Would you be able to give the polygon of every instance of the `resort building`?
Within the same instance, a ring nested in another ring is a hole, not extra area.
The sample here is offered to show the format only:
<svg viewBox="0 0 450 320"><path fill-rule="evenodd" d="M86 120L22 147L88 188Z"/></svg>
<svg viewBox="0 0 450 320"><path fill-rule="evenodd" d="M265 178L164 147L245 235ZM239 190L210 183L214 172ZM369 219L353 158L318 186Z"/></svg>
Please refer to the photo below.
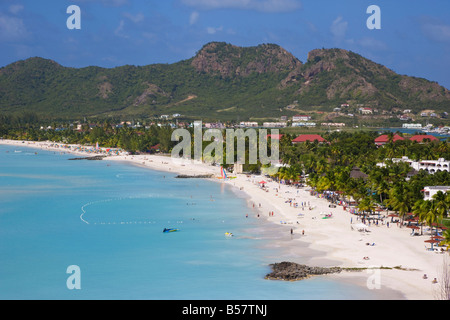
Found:
<svg viewBox="0 0 450 320"><path fill-rule="evenodd" d="M287 126L287 123L285 122L264 122L263 125L263 127L270 128L283 128Z"/></svg>
<svg viewBox="0 0 450 320"><path fill-rule="evenodd" d="M413 169L417 171L424 170L431 174L433 174L439 171L445 171L450 172L450 161L443 158L439 158L438 160L422 160L416 161L412 160L407 157L403 157L401 158L394 158L391 160L395 163L401 162L405 162L409 164ZM376 164L381 167L383 167L386 165L383 163Z"/></svg>
<svg viewBox="0 0 450 320"><path fill-rule="evenodd" d="M432 174L439 171L445 171L449 172L450 161L442 158L441 158L436 161L437 160L423 160L416 162L412 162L412 167L417 170L425 170L430 173Z"/></svg>
<svg viewBox="0 0 450 320"><path fill-rule="evenodd" d="M224 129L225 127L225 125L219 122L215 122L217 123L205 123L204 126L205 128L212 129Z"/></svg>
<svg viewBox="0 0 450 320"><path fill-rule="evenodd" d="M360 108L359 110L361 114L366 115L373 114L373 110L371 108L365 107L364 108Z"/></svg>
<svg viewBox="0 0 450 320"><path fill-rule="evenodd" d="M258 127L258 123L256 122L240 122L240 127Z"/></svg>
<svg viewBox="0 0 450 320"><path fill-rule="evenodd" d="M400 116L399 115L399 119L402 121L408 121L412 119L408 116L409 115L404 114Z"/></svg>
<svg viewBox="0 0 450 320"><path fill-rule="evenodd" d="M281 138L285 135L281 134L269 134L265 137L268 139L271 138L273 140L281 140Z"/></svg>
<svg viewBox="0 0 450 320"><path fill-rule="evenodd" d="M439 139L434 136L430 135L415 135L408 139L414 142L423 143L425 143L429 141L439 141ZM379 146L386 145L389 141L389 135L385 134L380 136L374 140L375 144ZM392 139L392 142L401 141L399 140L404 140L406 139L402 137L397 134L395 134Z"/></svg>
<svg viewBox="0 0 450 320"><path fill-rule="evenodd" d="M316 123L310 122L293 122L292 125L292 127L315 127L316 125Z"/></svg>
<svg viewBox="0 0 450 320"><path fill-rule="evenodd" d="M322 126L337 127L344 127L347 125L344 123L321 123Z"/></svg>
<svg viewBox="0 0 450 320"><path fill-rule="evenodd" d="M389 141L389 135L385 134L387 135L382 135L379 137L375 139L375 144L379 146L387 144ZM400 140L404 140L404 138L396 134L395 134L392 139L392 142L395 142Z"/></svg>
<svg viewBox="0 0 450 320"><path fill-rule="evenodd" d="M309 121L311 120L311 116L303 115L295 115L292 120L293 122L304 121Z"/></svg>
<svg viewBox="0 0 450 320"><path fill-rule="evenodd" d="M432 197L440 191L444 193L450 192L450 186L426 186L423 191L424 193L424 200L432 200Z"/></svg>
<svg viewBox="0 0 450 320"><path fill-rule="evenodd" d="M328 142L326 140L319 135L315 134L305 134L299 136L293 140L292 141L293 144L302 143L304 143L308 141L311 142L313 142L317 140L320 143Z"/></svg>
<svg viewBox="0 0 450 320"><path fill-rule="evenodd" d="M416 129L414 128L420 129L422 128L422 124L418 123L420 124L416 123L410 123L408 124L406 123L401 126L404 128L409 128Z"/></svg>
<svg viewBox="0 0 450 320"><path fill-rule="evenodd" d="M425 141L426 139L430 141L438 141L439 139L434 136L430 135L416 135L410 138L411 141L415 141L419 143L424 143L427 141Z"/></svg>

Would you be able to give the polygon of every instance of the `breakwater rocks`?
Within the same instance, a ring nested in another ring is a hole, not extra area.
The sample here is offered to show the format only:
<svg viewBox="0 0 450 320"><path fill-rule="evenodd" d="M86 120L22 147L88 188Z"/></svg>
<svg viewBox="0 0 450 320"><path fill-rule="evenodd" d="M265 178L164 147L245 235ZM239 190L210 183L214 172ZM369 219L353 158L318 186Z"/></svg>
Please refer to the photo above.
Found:
<svg viewBox="0 0 450 320"><path fill-rule="evenodd" d="M191 178L213 178L214 176L214 174L205 174L201 175L178 175L174 178L190 179Z"/></svg>
<svg viewBox="0 0 450 320"><path fill-rule="evenodd" d="M296 281L301 280L313 275L322 275L327 274L340 273L343 269L339 267L332 267L328 268L318 267L312 267L291 262L283 262L271 264L272 272L266 275L264 279L273 280L277 280Z"/></svg>
<svg viewBox="0 0 450 320"><path fill-rule="evenodd" d="M95 160L93 161L98 160L104 160L102 159L106 157L107 156L94 156L90 157L86 157L74 158L67 159L70 160Z"/></svg>

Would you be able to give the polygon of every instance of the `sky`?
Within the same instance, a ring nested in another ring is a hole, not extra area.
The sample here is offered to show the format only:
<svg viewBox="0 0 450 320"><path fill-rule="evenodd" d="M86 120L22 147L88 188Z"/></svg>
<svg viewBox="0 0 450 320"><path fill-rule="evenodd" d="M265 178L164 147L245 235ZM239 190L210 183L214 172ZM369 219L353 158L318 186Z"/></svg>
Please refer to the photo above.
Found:
<svg viewBox="0 0 450 320"><path fill-rule="evenodd" d="M213 41L223 41L240 46L253 46L264 43L278 44L303 62L307 61L308 51L319 48L340 48L353 51L400 74L425 78L434 81L450 89L450 1L446 0L39 0L0 0L0 67L16 61L38 56L53 60L67 67L99 66L108 68L124 65L145 65L157 63L171 63L191 58L207 43ZM379 7L381 29L369 29L366 24L374 12L366 12L371 4ZM71 4L80 7L80 29L68 29L67 20L73 21L73 11L66 12Z"/></svg>

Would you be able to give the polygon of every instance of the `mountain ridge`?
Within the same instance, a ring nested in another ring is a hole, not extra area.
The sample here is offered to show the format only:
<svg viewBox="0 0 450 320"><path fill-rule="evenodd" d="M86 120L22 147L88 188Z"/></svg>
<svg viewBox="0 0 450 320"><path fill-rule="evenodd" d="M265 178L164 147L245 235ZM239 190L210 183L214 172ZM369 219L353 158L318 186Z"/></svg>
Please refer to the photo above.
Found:
<svg viewBox="0 0 450 320"><path fill-rule="evenodd" d="M277 117L295 112L286 108L294 102L301 109L328 111L344 103L361 104L385 110L396 108L406 108L418 111L424 107L447 111L450 104L450 91L437 83L421 78L399 75L392 70L350 51L342 49L317 49L310 51L306 63L302 62L277 44L262 44L250 47L241 47L223 42L211 42L204 45L192 58L169 64L154 64L143 66L126 65L113 68L104 68L93 66L78 68L65 67L52 60L36 57L18 61L0 68L0 111L7 114L28 111L32 111L44 116L74 118L85 116L157 116L168 113L225 118Z"/></svg>

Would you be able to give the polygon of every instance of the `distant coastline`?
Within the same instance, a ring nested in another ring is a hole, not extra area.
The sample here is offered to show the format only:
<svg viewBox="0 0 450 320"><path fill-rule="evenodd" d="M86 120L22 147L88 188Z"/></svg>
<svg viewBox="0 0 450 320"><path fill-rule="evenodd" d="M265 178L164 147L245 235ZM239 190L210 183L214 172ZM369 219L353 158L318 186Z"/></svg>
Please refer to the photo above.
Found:
<svg viewBox="0 0 450 320"><path fill-rule="evenodd" d="M444 140L448 138L450 138L450 135L443 135L433 132L424 132L420 129L414 129L398 127L399 128L388 128L382 127L384 128L376 128L377 131L382 132L390 131L391 132L397 132L409 134L413 135L417 133L420 134L426 134L434 136L440 139L440 140Z"/></svg>

